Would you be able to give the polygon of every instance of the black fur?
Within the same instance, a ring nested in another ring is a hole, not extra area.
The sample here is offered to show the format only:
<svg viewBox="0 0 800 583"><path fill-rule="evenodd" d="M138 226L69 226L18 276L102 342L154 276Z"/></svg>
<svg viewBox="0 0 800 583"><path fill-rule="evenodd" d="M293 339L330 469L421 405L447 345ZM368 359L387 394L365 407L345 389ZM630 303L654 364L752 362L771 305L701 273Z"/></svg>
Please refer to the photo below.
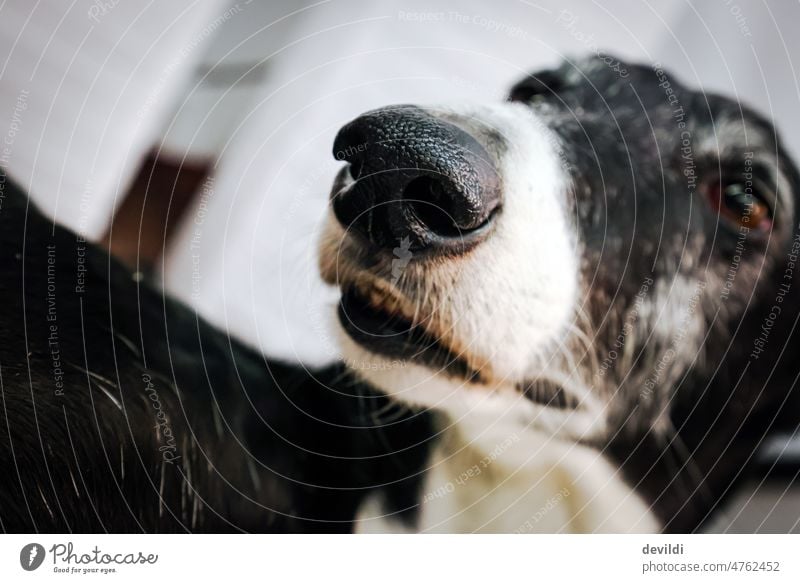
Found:
<svg viewBox="0 0 800 583"><path fill-rule="evenodd" d="M651 504L668 531L685 532L699 528L748 474L760 445L775 430L795 431L800 423L797 356L800 340L796 327L800 313L800 270L793 266L800 229L800 177L772 126L754 111L728 98L688 89L661 67L627 65L625 77L599 59L589 59L522 80L512 91L509 98L532 104L558 135L573 181L571 204L584 253L587 305L592 310L601 360L622 330L622 316L631 311L637 293L646 281L671 285L680 278L695 286L699 309L707 325L702 338L682 338L663 378L650 392L644 391L636 374L620 374L612 388L618 412L609 444L600 444L620 464L630 484ZM707 201L704 189L724 176L743 177L750 152L753 174L777 197L773 202L773 229L764 235L753 231L743 238L737 254L738 232L725 223ZM777 304L781 309L762 352L755 351L764 322ZM662 355L644 342L634 349L635 366L645 368L648 354ZM738 256L734 276L723 292L720 287ZM681 346L695 342L698 348L681 356Z"/></svg>
<svg viewBox="0 0 800 583"><path fill-rule="evenodd" d="M372 413L386 407L386 399L353 380L339 365L315 372L267 360L212 327L183 306L143 282L137 283L129 272L100 249L45 219L12 182L6 179L0 211L1 320L4 333L0 348L1 411L0 420L0 528L5 532L281 532L349 532L356 506L377 485L397 492L398 511L413 506L404 491L413 489L418 479L406 469L420 464L427 450L428 418L424 413L383 424ZM168 421L157 418L154 393ZM86 266L79 283L79 266Z"/></svg>

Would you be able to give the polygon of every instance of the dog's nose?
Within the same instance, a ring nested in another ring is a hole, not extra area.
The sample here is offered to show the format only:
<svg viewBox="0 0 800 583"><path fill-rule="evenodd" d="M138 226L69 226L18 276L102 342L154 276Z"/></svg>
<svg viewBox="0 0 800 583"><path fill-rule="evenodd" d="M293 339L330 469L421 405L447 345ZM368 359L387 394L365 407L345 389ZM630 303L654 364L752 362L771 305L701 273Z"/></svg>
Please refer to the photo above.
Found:
<svg viewBox="0 0 800 583"><path fill-rule="evenodd" d="M333 208L337 219L347 228L356 230L377 246L386 249L400 248L411 251L439 252L464 250L485 239L501 202L501 181L488 152L470 133L415 106L396 106L371 111L350 122L339 131L334 144L334 157L350 163L350 172L355 182L333 196Z"/></svg>

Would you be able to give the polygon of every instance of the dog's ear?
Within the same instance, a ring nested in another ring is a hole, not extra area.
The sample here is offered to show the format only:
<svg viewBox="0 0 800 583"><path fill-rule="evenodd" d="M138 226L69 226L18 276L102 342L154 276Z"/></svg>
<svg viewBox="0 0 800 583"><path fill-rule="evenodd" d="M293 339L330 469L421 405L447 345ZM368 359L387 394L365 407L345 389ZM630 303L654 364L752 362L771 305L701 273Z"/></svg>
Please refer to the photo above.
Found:
<svg viewBox="0 0 800 583"><path fill-rule="evenodd" d="M530 74L516 83L511 89L508 96L508 101L519 101L528 102L533 100L538 96L547 96L557 93L564 85L564 80L563 73L559 70L549 69Z"/></svg>

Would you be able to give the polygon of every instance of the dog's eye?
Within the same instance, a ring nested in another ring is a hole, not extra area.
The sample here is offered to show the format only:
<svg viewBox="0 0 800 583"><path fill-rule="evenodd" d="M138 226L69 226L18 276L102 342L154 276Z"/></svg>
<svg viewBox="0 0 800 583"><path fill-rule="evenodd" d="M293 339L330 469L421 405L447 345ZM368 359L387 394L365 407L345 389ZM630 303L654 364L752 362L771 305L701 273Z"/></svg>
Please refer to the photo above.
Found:
<svg viewBox="0 0 800 583"><path fill-rule="evenodd" d="M772 213L765 196L758 186L738 180L729 180L721 179L708 186L708 195L712 205L722 218L732 223L738 227L742 227L756 231L768 232L772 226Z"/></svg>

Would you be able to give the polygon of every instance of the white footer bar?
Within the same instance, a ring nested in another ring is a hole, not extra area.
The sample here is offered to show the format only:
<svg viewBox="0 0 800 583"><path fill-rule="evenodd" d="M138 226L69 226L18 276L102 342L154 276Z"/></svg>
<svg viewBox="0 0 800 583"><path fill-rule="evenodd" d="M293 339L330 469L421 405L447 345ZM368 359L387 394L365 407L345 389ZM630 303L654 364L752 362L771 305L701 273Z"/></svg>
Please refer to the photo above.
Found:
<svg viewBox="0 0 800 583"><path fill-rule="evenodd" d="M595 581L613 577L614 582L637 581L800 581L800 538L796 535L687 535L669 536L623 535L380 535L373 536L231 535L5 535L0 536L0 581L112 581L117 582L166 581L173 577L187 583L194 577L203 582L235 576L266 581L297 581L407 583L427 583L438 579L462 582L549 581L576 580Z"/></svg>

